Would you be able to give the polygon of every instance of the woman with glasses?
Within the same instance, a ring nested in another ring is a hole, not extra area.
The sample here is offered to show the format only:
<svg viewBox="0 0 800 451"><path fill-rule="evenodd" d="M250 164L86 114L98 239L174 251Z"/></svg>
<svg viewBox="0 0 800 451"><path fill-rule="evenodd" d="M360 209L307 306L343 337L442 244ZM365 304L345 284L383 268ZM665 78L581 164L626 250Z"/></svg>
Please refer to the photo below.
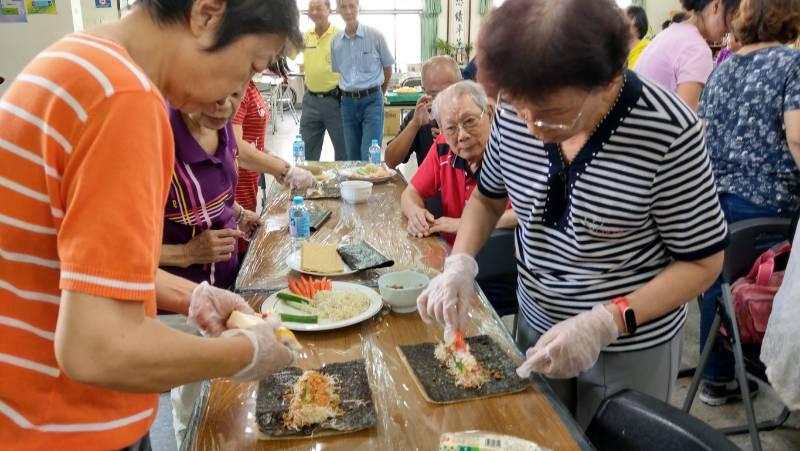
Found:
<svg viewBox="0 0 800 451"><path fill-rule="evenodd" d="M419 169L402 195L401 204L403 212L408 219L408 231L410 235L421 238L438 232L452 246L461 223L461 215L473 189L477 184L494 110L482 88L476 82L462 81L450 86L439 94L434 101L432 115L441 126L441 132ZM441 195L443 216L437 219L425 207L425 200L434 197L437 193ZM516 224L516 217L513 210L507 210L497 224L497 228L513 228Z"/></svg>
<svg viewBox="0 0 800 451"><path fill-rule="evenodd" d="M444 270L417 300L422 317L444 323L446 339L463 326L473 294L472 282L479 269L474 257L488 238L509 199L519 219L516 231L520 313L517 342L528 358L517 371L526 378L533 370L543 375L582 425L586 427L604 398L624 389L634 389L667 401L678 372L686 304L710 286L720 272L727 231L703 138L703 128L693 112L674 94L624 69L628 52L629 24L613 0L507 0L482 25L478 51L479 74L499 90L499 99L478 184L465 209L451 256L446 259Z"/></svg>

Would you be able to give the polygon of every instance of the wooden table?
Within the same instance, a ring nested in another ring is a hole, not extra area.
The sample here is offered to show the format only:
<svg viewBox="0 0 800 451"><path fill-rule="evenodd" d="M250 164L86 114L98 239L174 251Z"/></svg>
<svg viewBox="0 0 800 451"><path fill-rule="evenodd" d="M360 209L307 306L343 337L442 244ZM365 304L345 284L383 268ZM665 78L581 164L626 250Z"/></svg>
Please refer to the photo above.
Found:
<svg viewBox="0 0 800 451"><path fill-rule="evenodd" d="M304 369L317 368L324 364L359 359L365 359L378 418L377 427L348 435L297 440L259 441L254 415L257 383L237 384L221 379L205 384L188 429L182 449L201 450L307 449L378 450L435 450L441 433L471 430L481 430L518 436L555 450L592 449L571 417L542 380L536 378L528 390L512 395L448 405L434 405L425 401L402 362L396 346L441 340L442 328L422 322L417 314L395 314L385 309L373 319L348 328L326 332L296 334L306 350L295 364ZM398 176L394 181L375 187L373 200L361 206L344 206L338 201L318 201L334 209L334 216L312 239L333 242L339 237L360 230L382 251L397 261L397 266L436 272L440 269L446 252L443 241L433 238L421 240L409 238L405 233L405 222L399 210L399 195L406 183ZM250 304L257 308L272 292L285 286L287 270L283 262L288 252L284 227L288 197L285 193L272 192L275 202L270 202L265 214L266 225L253 243L237 286ZM487 334L500 344L517 364L522 357L505 328L479 290L470 312L466 335ZM381 270L342 279L372 284Z"/></svg>

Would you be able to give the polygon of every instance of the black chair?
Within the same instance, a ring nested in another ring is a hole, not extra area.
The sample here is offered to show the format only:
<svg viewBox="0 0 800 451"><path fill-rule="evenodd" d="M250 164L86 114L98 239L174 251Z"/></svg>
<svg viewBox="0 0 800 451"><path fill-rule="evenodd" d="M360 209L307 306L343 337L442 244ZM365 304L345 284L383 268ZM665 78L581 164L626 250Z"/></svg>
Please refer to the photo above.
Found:
<svg viewBox="0 0 800 451"><path fill-rule="evenodd" d="M616 451L655 450L706 451L731 451L740 450L721 433L701 421L662 401L632 390L625 390L605 399L586 431L589 441L600 451L611 450Z"/></svg>
<svg viewBox="0 0 800 451"><path fill-rule="evenodd" d="M514 256L514 230L495 230L476 257L479 268L479 273L476 279L493 307L499 316L514 315L518 314L518 302L516 297L517 275L516 260ZM425 207L437 218L442 216L442 205L440 192L425 201ZM517 323L515 318L514 322L514 329ZM511 333L516 335L516 329Z"/></svg>
<svg viewBox="0 0 800 451"><path fill-rule="evenodd" d="M722 298L717 300L717 312L695 373L683 406L683 411L689 413L712 349L716 340L720 336L719 327L722 322L727 330L732 332L729 337L724 337L734 354L737 381L742 391L742 398L748 424L721 429L720 433L731 434L750 433L753 451L762 451L758 431L775 429L783 425L790 415L790 411L785 407L777 417L757 424L747 382L747 373L767 383L764 364L759 360L760 346L742 346L732 301L731 284L738 278L748 273L754 261L765 251L775 243L789 238L790 220L779 218L759 218L730 224L730 244L726 247L722 275Z"/></svg>

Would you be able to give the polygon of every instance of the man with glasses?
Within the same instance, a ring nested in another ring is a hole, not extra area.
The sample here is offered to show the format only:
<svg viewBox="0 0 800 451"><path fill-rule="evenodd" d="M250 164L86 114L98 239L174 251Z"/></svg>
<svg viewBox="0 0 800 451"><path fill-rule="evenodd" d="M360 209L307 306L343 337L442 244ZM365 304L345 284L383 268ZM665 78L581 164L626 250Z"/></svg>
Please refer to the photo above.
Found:
<svg viewBox="0 0 800 451"><path fill-rule="evenodd" d="M350 160L368 160L368 149L373 138L382 143L384 119L384 94L388 87L391 77L394 59L389 50L384 35L378 30L358 22L359 0L340 0L336 9L346 23L345 30L334 37L331 45L332 53L332 69L340 74L339 87L342 96L341 103L342 122L347 150Z"/></svg>
<svg viewBox="0 0 800 451"><path fill-rule="evenodd" d="M420 238L438 233L452 245L461 223L461 215L473 190L477 185L485 149L489 136L494 109L480 85L471 81L461 81L445 89L434 100L431 114L441 127L441 133L401 197L401 207L408 220L408 234ZM442 217L436 219L425 207L425 200L434 197L438 192L441 196L442 206ZM515 228L517 215L509 208L497 223L497 228Z"/></svg>
<svg viewBox="0 0 800 451"><path fill-rule="evenodd" d="M450 86L462 80L462 74L455 60L449 56L437 56L428 60L422 67L422 85L426 94L418 100L414 111L407 115L402 124L398 135L388 143L385 154L385 162L389 167L393 168L402 163L408 162L412 153L416 154L417 162L421 166L439 131L431 114L432 103L438 94Z"/></svg>
<svg viewBox="0 0 800 451"><path fill-rule="evenodd" d="M331 44L334 37L340 30L328 22L331 12L330 0L310 0L307 14L316 26L304 34L305 47L304 54L305 80L307 91L303 100L303 113L301 118L300 131L306 144L306 156L308 160L319 160L326 129L333 144L336 161L347 160L347 149L345 144L340 107L339 74L332 70Z"/></svg>

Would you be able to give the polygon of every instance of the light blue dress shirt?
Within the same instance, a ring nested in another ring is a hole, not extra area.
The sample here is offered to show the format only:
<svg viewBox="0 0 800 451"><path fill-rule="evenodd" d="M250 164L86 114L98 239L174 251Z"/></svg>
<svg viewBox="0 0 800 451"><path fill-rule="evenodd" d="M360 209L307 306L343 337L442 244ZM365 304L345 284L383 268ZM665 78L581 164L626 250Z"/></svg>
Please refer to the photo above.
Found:
<svg viewBox="0 0 800 451"><path fill-rule="evenodd" d="M385 80L383 68L394 65L395 61L388 47L384 36L379 30L359 23L356 34L351 37L343 31L339 32L333 39L331 43L332 51L332 70L341 74L339 84L340 89L346 91L359 91L383 85Z"/></svg>

